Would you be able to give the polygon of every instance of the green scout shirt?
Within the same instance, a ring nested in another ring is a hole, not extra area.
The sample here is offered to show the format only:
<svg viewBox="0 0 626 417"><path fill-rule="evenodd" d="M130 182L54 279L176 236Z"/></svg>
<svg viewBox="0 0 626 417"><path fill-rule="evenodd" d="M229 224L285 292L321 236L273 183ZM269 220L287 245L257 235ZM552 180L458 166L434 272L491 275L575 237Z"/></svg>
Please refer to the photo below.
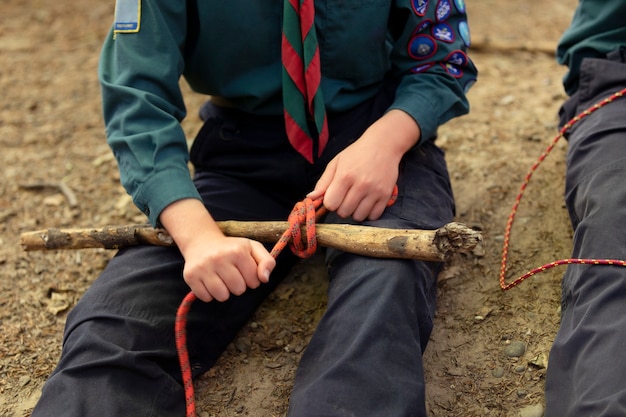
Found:
<svg viewBox="0 0 626 417"><path fill-rule="evenodd" d="M261 115L282 115L281 70L280 58L282 2L249 0L117 0L115 22L103 46L99 68L107 139L118 161L122 183L140 210L147 214L151 223L157 224L159 214L166 206L179 199L200 197L190 178L187 142L179 122L185 117L186 111L179 86L180 76L184 77L195 92L224 98L243 111ZM402 79L392 107L403 110L412 116L420 126L424 140L434 138L438 126L452 118L467 113L469 108L465 94L476 78L476 69L465 53L470 40L463 0L324 0L315 2L316 14L315 24L320 45L323 93L328 114L348 110L374 96L387 73Z"/></svg>
<svg viewBox="0 0 626 417"><path fill-rule="evenodd" d="M579 67L582 60L587 57L602 58L608 53L622 46L626 46L626 0L581 0L575 12L570 26L564 33L558 44L557 53L557 62L568 66L569 70L564 79L564 85L566 92L570 95L576 91L578 84Z"/></svg>

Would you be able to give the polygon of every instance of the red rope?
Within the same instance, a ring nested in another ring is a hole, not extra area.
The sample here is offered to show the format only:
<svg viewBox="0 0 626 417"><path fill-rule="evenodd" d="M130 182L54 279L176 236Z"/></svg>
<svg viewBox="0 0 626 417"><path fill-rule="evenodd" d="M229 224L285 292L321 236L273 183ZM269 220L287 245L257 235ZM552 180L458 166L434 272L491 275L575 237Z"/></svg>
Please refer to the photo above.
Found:
<svg viewBox="0 0 626 417"><path fill-rule="evenodd" d="M538 273L557 266L567 264L619 265L626 266L626 261L605 259L601 260L591 259L565 259L549 263L534 269L521 276L510 283L506 283L506 274L509 251L510 239L512 226L524 192L529 184L531 177L538 167L552 150L560 138L576 123L601 108L626 94L626 87L592 106L573 118L564 125L557 135L532 167L526 176L524 181L517 196L506 225L502 255L499 279L500 286L503 290L507 290L519 284L526 279Z"/></svg>
<svg viewBox="0 0 626 417"><path fill-rule="evenodd" d="M328 211L322 206L323 196L314 200L307 198L295 205L288 218L288 228L281 236L270 253L275 259L285 247L289 246L293 253L302 258L311 257L317 250L316 223ZM195 397L192 376L192 372L187 347L186 327L188 314L192 304L197 298L193 292L189 292L183 300L177 311L175 323L175 340L182 376L186 408L186 417L196 417ZM391 198L387 204L388 207L396 201L399 189L395 185ZM306 237L306 242L303 242L301 228L303 223L305 225Z"/></svg>
<svg viewBox="0 0 626 417"><path fill-rule="evenodd" d="M193 377L187 348L186 327L187 317L192 304L196 299L194 292L189 292L183 300L177 311L175 323L175 339L178 356L181 369L185 397L186 411L186 417L195 417L196 415L194 392L192 377Z"/></svg>

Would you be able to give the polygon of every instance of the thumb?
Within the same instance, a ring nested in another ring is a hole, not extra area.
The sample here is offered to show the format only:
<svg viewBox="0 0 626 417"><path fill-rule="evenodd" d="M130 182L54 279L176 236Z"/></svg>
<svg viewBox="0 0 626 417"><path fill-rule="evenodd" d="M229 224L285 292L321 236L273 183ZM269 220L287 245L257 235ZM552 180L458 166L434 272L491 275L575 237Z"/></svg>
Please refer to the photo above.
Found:
<svg viewBox="0 0 626 417"><path fill-rule="evenodd" d="M333 159L327 166L325 170L317 182L314 190L307 194L306 197L313 199L319 198L324 195L335 174L336 166Z"/></svg>
<svg viewBox="0 0 626 417"><path fill-rule="evenodd" d="M275 258L271 255L261 243L253 241L251 254L257 264L257 275L260 281L264 283L269 282L269 278L271 273L276 266L276 262Z"/></svg>

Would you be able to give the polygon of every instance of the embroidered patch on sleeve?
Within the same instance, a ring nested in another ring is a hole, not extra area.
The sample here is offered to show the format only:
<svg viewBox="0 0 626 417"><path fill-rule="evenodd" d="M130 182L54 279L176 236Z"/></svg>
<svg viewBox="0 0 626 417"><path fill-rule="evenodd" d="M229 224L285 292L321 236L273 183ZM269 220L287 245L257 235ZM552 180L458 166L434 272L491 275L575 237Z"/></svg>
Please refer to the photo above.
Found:
<svg viewBox="0 0 626 417"><path fill-rule="evenodd" d="M425 72L431 68L436 64L432 63L424 63L426 64L419 65L412 68L411 69L412 72L415 73L420 73Z"/></svg>
<svg viewBox="0 0 626 417"><path fill-rule="evenodd" d="M466 11L465 1L463 0L454 0L454 2L458 11L461 13L465 13Z"/></svg>
<svg viewBox="0 0 626 417"><path fill-rule="evenodd" d="M458 67L465 67L469 64L469 59L467 55L463 51L459 50L456 50L452 52L443 60L445 61L453 64Z"/></svg>
<svg viewBox="0 0 626 417"><path fill-rule="evenodd" d="M458 31L466 47L469 47L471 43L470 33L468 25L466 21L464 20L463 20L459 22L458 27Z"/></svg>
<svg viewBox="0 0 626 417"><path fill-rule="evenodd" d="M456 78L461 78L464 74L462 70L453 64L451 63L440 63L440 65L444 68L446 72Z"/></svg>
<svg viewBox="0 0 626 417"><path fill-rule="evenodd" d="M455 41L455 37L454 32L449 24L445 23L440 23L432 27L432 36L436 39L444 42L451 43Z"/></svg>
<svg viewBox="0 0 626 417"><path fill-rule="evenodd" d="M141 15L141 0L116 0L115 10L114 33L134 33L139 32Z"/></svg>
<svg viewBox="0 0 626 417"><path fill-rule="evenodd" d="M428 0L412 0L412 6L415 13L419 16L425 16L428 6Z"/></svg>
<svg viewBox="0 0 626 417"><path fill-rule="evenodd" d="M436 8L436 18L438 22L442 22L448 19L451 13L451 5L450 0L438 0L438 2Z"/></svg>
<svg viewBox="0 0 626 417"><path fill-rule="evenodd" d="M436 54L437 48L437 44L435 40L431 37L427 35L419 35L414 37L410 40L409 45L408 52L411 57L416 60L423 60L431 57Z"/></svg>

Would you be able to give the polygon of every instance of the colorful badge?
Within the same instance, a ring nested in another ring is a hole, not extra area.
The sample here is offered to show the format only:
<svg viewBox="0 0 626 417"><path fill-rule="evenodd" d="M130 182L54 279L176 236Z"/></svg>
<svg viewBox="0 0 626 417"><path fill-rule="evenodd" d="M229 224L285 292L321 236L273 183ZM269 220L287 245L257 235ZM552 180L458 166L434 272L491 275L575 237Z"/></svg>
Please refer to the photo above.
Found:
<svg viewBox="0 0 626 417"><path fill-rule="evenodd" d="M455 65L455 66L460 67L464 67L468 65L469 59L467 55L462 51L458 50L456 50L452 52L445 58L445 61Z"/></svg>
<svg viewBox="0 0 626 417"><path fill-rule="evenodd" d="M450 25L446 23L440 23L432 27L432 34L434 38L440 41L451 43L455 41L455 35Z"/></svg>
<svg viewBox="0 0 626 417"><path fill-rule="evenodd" d="M432 63L426 63L414 67L410 70L414 73L421 73L426 71L433 67L436 64Z"/></svg>
<svg viewBox="0 0 626 417"><path fill-rule="evenodd" d="M417 60L423 60L432 57L436 53L437 49L437 45L435 40L431 37L427 35L418 35L411 39L408 50L410 56Z"/></svg>
<svg viewBox="0 0 626 417"><path fill-rule="evenodd" d="M428 0L412 0L412 6L415 13L419 16L425 16L428 5Z"/></svg>
<svg viewBox="0 0 626 417"><path fill-rule="evenodd" d="M115 10L114 31L116 33L134 33L139 32L140 27L141 5L141 0L116 0Z"/></svg>
<svg viewBox="0 0 626 417"><path fill-rule="evenodd" d="M458 31L466 47L469 47L471 43L470 33L469 28L467 22L464 20L458 23Z"/></svg>
<svg viewBox="0 0 626 417"><path fill-rule="evenodd" d="M440 65L444 68L447 73L456 78L461 78L464 74L462 70L454 65L455 64L447 63L441 63Z"/></svg>
<svg viewBox="0 0 626 417"><path fill-rule="evenodd" d="M438 22L441 22L447 20L451 13L451 4L450 0L439 0L436 7L436 18Z"/></svg>
<svg viewBox="0 0 626 417"><path fill-rule="evenodd" d="M430 19L426 19L420 23L415 29L413 33L413 37L414 36L422 32L427 30L432 24L432 22Z"/></svg>
<svg viewBox="0 0 626 417"><path fill-rule="evenodd" d="M454 0L455 5L457 10L461 13L465 13L466 11L465 1L463 0Z"/></svg>

